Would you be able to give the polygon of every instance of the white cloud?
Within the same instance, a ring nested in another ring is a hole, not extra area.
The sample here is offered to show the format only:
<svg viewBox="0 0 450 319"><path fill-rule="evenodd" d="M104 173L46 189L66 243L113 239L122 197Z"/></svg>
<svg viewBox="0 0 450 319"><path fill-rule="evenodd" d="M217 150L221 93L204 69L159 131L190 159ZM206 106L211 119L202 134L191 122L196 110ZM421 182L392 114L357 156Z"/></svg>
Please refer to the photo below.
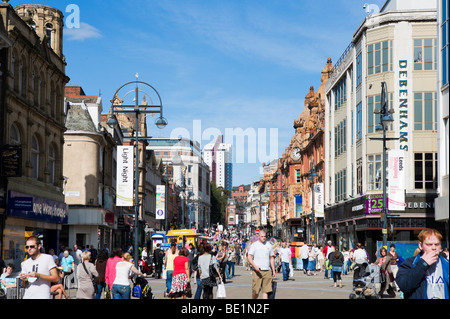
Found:
<svg viewBox="0 0 450 319"><path fill-rule="evenodd" d="M87 39L93 38L97 38L102 37L102 36L99 30L93 26L88 24L89 23L81 22L80 24L80 28L73 28L65 29L64 32L65 36L67 37L66 40L71 41L83 41Z"/></svg>

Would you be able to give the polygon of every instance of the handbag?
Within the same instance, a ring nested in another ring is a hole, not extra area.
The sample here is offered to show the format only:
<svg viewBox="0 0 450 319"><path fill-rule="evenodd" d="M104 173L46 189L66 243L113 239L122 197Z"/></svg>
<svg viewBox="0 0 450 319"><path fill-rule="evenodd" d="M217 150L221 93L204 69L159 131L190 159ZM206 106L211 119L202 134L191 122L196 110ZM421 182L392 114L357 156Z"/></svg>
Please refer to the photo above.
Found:
<svg viewBox="0 0 450 319"><path fill-rule="evenodd" d="M107 284L105 288L104 299L111 299L111 293L110 289L108 285Z"/></svg>
<svg viewBox="0 0 450 319"><path fill-rule="evenodd" d="M216 279L219 275L217 270L212 262L212 260L213 256L211 254L211 257L209 267L209 276L214 279L215 277Z"/></svg>
<svg viewBox="0 0 450 319"><path fill-rule="evenodd" d="M87 269L84 262L82 263L83 267L88 275L90 275L92 283L94 288L94 291L97 295L98 291L98 286L96 282L95 277L90 274Z"/></svg>

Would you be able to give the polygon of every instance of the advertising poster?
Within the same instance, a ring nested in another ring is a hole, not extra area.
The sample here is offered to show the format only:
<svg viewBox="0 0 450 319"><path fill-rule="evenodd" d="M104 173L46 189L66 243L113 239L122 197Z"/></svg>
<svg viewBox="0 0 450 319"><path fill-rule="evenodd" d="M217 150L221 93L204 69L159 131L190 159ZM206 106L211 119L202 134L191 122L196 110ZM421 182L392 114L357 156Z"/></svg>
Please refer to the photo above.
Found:
<svg viewBox="0 0 450 319"><path fill-rule="evenodd" d="M404 159L405 161L404 150L389 150L388 155L388 178L389 176L388 195L389 209L397 211L405 211L405 176L404 172L405 166Z"/></svg>
<svg viewBox="0 0 450 319"><path fill-rule="evenodd" d="M165 194L165 185L156 185L156 219L165 219L165 199L166 201Z"/></svg>

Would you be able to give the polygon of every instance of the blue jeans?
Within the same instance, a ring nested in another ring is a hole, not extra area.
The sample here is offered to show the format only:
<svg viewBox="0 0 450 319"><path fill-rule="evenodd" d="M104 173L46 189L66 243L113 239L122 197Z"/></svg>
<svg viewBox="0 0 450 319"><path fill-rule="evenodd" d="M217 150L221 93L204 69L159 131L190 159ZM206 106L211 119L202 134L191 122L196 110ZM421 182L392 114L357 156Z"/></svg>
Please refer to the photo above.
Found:
<svg viewBox="0 0 450 319"><path fill-rule="evenodd" d="M197 287L196 292L194 298L195 299L200 299L201 297L202 290L202 286L200 278L197 277L196 279Z"/></svg>
<svg viewBox="0 0 450 319"><path fill-rule="evenodd" d="M97 284L98 290L98 291L95 296L95 299L101 299L101 295L103 290L104 290L106 285L105 283L100 283L102 284Z"/></svg>
<svg viewBox="0 0 450 319"><path fill-rule="evenodd" d="M231 276L230 278L227 279L230 279L232 277L234 277L235 273L235 263L230 261L227 261L228 269L228 271Z"/></svg>
<svg viewBox="0 0 450 319"><path fill-rule="evenodd" d="M287 262L281 262L283 276L283 280L288 280L289 276L289 270L290 272L289 263Z"/></svg>
<svg viewBox="0 0 450 319"><path fill-rule="evenodd" d="M120 285L114 284L112 290L112 298L115 299L131 299L131 289L129 285Z"/></svg>
<svg viewBox="0 0 450 319"><path fill-rule="evenodd" d="M169 293L172 285L172 278L173 270L169 270L171 271L166 271L166 281L167 293Z"/></svg>

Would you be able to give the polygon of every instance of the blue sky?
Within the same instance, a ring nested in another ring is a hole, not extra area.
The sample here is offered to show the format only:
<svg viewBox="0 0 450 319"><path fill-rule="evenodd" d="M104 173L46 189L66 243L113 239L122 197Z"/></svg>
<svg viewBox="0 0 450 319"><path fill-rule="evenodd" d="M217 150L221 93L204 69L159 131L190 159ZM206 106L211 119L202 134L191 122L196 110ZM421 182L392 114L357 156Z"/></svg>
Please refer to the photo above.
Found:
<svg viewBox="0 0 450 319"><path fill-rule="evenodd" d="M80 28L68 28L70 21L66 21L64 32L64 52L67 63L66 73L71 79L68 85L81 85L87 95L103 95L103 112L107 112L116 89L124 83L135 80L135 74L139 72L139 79L152 85L160 94L169 125L163 131L149 124L149 136L164 137L185 132L204 146L214 139L213 135L220 132L228 139L245 134L250 137L243 143L234 138L233 185L247 184L260 178L261 164L281 156L294 134L293 122L304 108L304 98L312 84L316 90L320 84L320 73L330 56L334 64L350 42L353 34L365 17L364 3L383 5L385 0L362 1L358 0L319 0L315 1L289 0L153 0L68 1L59 0L24 1L10 0L12 6L28 3L37 3L59 8L68 18L72 12L65 9L71 4L76 4L80 11Z"/></svg>

